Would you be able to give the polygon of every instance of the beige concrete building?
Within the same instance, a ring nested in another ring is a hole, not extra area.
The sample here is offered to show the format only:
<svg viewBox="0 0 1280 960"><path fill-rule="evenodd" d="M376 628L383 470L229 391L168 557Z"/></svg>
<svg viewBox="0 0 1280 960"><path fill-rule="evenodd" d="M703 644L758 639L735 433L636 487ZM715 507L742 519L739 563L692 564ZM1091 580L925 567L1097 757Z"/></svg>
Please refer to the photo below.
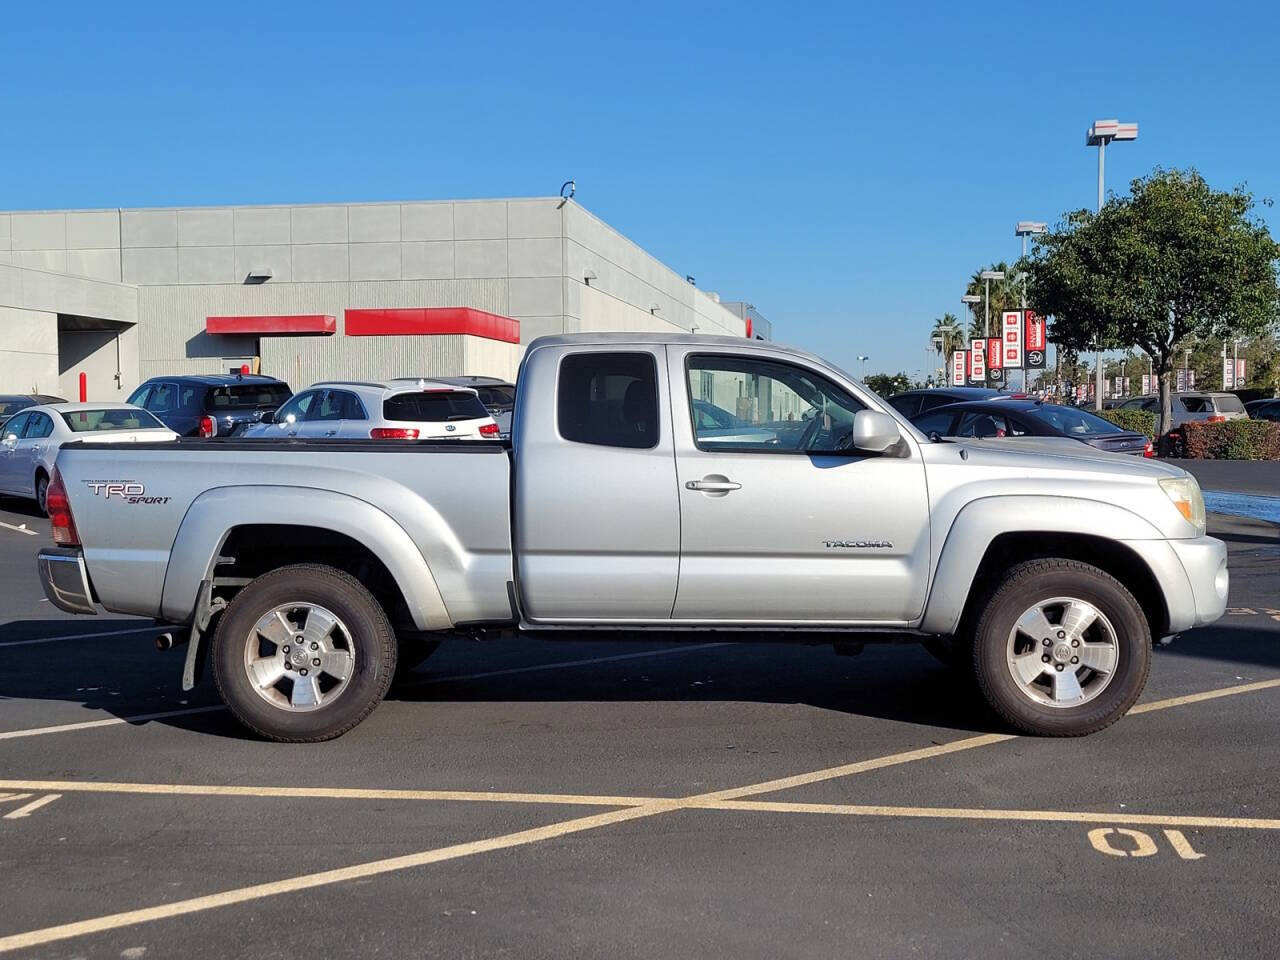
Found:
<svg viewBox="0 0 1280 960"><path fill-rule="evenodd" d="M582 331L679 330L742 336L768 336L768 324L748 303L721 304L576 203L558 198L289 206L87 210L0 213L0 392L54 392L74 399L80 372L86 374L91 399L123 399L142 379L161 374L226 372L248 365L300 387L323 378L480 374L513 378L524 345L539 335Z"/></svg>

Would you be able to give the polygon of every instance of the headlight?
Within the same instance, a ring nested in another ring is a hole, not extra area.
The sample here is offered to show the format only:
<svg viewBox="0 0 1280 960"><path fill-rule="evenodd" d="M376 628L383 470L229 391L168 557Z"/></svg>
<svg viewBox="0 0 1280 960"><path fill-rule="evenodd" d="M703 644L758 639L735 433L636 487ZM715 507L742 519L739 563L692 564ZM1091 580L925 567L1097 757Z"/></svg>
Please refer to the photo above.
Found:
<svg viewBox="0 0 1280 960"><path fill-rule="evenodd" d="M1203 535L1206 528L1205 506L1202 494L1197 481L1191 476L1172 478L1165 478L1158 481L1161 488L1185 520L1192 525L1197 535Z"/></svg>

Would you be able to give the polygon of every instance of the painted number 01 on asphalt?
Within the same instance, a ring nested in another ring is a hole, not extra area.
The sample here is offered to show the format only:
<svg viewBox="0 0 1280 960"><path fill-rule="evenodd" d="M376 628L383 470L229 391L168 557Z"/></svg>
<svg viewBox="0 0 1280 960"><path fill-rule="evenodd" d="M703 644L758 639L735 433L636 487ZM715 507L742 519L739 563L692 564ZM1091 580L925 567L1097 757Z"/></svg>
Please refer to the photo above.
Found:
<svg viewBox="0 0 1280 960"><path fill-rule="evenodd" d="M1089 831L1087 835L1090 844L1094 850L1107 856L1141 858L1157 854L1159 849L1155 839L1145 832L1137 829L1101 827ZM1183 860L1200 860L1206 855L1196 851L1181 831L1168 829L1162 832L1176 854Z"/></svg>

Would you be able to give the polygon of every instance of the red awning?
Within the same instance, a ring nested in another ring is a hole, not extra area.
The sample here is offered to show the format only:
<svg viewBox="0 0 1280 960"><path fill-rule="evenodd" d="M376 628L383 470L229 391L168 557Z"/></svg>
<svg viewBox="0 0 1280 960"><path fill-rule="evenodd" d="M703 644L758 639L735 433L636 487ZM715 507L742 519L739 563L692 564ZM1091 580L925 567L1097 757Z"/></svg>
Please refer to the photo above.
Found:
<svg viewBox="0 0 1280 960"><path fill-rule="evenodd" d="M519 320L472 308L460 307L434 307L429 308L351 309L345 310L345 335L350 336L424 335L469 335L513 343L520 343Z"/></svg>
<svg viewBox="0 0 1280 960"><path fill-rule="evenodd" d="M331 315L262 315L258 316L210 316L206 318L206 333L211 334L286 335L331 335L336 333L336 318Z"/></svg>

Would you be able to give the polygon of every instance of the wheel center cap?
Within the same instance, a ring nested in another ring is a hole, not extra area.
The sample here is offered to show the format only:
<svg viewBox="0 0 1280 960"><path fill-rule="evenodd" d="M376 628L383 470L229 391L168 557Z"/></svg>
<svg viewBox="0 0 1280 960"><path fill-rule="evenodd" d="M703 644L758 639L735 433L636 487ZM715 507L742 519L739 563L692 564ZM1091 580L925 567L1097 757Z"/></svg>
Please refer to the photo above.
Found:
<svg viewBox="0 0 1280 960"><path fill-rule="evenodd" d="M291 663L295 666L300 667L306 665L309 659L308 653L300 647L295 647L290 654Z"/></svg>
<svg viewBox="0 0 1280 960"><path fill-rule="evenodd" d="M1072 648L1066 643L1059 643L1053 647L1053 656L1055 660L1061 663L1066 663L1071 659L1072 653Z"/></svg>

